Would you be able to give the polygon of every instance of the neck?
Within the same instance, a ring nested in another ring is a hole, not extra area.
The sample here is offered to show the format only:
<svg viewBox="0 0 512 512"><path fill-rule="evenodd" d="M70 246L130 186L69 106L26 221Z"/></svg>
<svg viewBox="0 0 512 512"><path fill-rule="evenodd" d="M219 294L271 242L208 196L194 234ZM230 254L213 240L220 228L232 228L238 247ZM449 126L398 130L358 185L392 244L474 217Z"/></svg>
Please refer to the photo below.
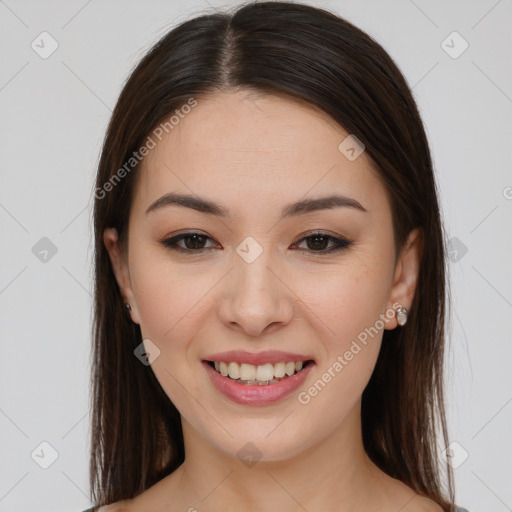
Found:
<svg viewBox="0 0 512 512"><path fill-rule="evenodd" d="M250 510L256 512L267 511L271 508L277 508L282 512L295 512L299 509L333 511L373 510L371 504L376 504L375 510L379 510L377 503L382 497L383 474L370 460L364 450L361 433L360 406L360 401L334 432L323 437L322 442L304 449L297 447L297 453L283 460L271 460L262 453L260 459L250 463L220 450L206 439L182 417L186 457L184 463L171 475L176 487L167 493L169 503L177 503L173 497L179 496L184 505L183 510L205 509L213 511ZM249 455L252 450L241 438L240 447L244 446Z"/></svg>

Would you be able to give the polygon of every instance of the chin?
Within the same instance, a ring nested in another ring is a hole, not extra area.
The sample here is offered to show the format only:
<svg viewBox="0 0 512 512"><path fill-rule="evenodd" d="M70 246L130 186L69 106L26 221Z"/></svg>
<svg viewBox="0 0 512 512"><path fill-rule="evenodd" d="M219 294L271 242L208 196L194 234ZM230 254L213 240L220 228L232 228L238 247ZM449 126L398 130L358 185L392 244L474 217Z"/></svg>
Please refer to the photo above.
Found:
<svg viewBox="0 0 512 512"><path fill-rule="evenodd" d="M228 434L221 439L212 440L217 449L245 463L249 467L256 462L271 462L286 461L300 454L313 440L307 437L305 432L296 435L290 434L290 425L288 425L279 432L280 428L284 426L283 418L272 418L272 421L259 422L253 419L247 422L247 427L240 425L226 425L227 430L234 435L232 439Z"/></svg>

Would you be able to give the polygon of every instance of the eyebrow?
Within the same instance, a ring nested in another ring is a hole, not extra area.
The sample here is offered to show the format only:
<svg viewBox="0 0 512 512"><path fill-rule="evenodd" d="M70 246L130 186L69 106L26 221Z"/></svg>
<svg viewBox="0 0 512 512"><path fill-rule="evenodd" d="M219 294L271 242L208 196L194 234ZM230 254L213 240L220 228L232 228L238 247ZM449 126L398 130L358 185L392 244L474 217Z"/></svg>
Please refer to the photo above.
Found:
<svg viewBox="0 0 512 512"><path fill-rule="evenodd" d="M210 200L192 195L173 193L167 193L152 203L146 210L146 214L168 206L179 206L192 209L207 214L227 218L231 217L228 209ZM345 207L367 212L367 211L357 200L341 195L332 195L313 199L304 199L288 205L283 208L281 214L281 219L288 217L293 217L321 210L332 209L338 207Z"/></svg>

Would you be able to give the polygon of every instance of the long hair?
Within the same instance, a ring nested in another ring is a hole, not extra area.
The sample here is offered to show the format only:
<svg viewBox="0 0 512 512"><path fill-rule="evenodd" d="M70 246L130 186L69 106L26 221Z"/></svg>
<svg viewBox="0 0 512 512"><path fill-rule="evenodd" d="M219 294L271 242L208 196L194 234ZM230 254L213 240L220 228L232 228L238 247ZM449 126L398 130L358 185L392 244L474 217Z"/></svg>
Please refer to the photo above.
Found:
<svg viewBox="0 0 512 512"><path fill-rule="evenodd" d="M361 399L363 444L368 456L381 470L435 501L447 512L452 510L454 496L452 467L440 462L438 441L448 444L443 388L446 291L445 235L442 225L429 146L417 105L403 76L387 52L367 34L334 13L304 4L272 1L247 3L232 11L203 14L179 24L158 41L139 62L126 81L112 115L100 155L94 197L94 309L91 384L91 436L90 483L93 501L100 506L136 496L176 469L184 460L184 445L179 412L159 384L150 366L143 366L133 353L142 340L140 328L127 315L102 237L105 229L112 226L118 230L121 244L125 249L129 213L139 162L134 155L157 126L184 105L216 91L250 90L285 96L319 108L362 142L378 172L391 203L396 255L401 250L412 228L421 227L424 241L417 286L407 324L398 329L384 331L381 350L374 371Z"/></svg>

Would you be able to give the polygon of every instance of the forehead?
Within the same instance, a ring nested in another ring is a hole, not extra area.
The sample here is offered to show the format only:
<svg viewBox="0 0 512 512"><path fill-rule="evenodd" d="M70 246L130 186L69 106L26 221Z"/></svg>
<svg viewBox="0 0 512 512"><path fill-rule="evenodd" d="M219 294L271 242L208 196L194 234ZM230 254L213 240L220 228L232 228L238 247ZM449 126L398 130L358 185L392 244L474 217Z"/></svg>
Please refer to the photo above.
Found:
<svg viewBox="0 0 512 512"><path fill-rule="evenodd" d="M269 206L310 195L321 195L336 191L355 196L361 202L375 203L383 193L383 188L371 161L364 152L354 160L349 160L339 147L350 134L325 113L308 104L281 96L258 93L247 91L216 93L197 98L195 107L178 110L167 130L160 129L159 136L150 135L156 144L143 160L137 187L136 202L141 208L165 193L174 191L225 198L229 203L258 199Z"/></svg>

